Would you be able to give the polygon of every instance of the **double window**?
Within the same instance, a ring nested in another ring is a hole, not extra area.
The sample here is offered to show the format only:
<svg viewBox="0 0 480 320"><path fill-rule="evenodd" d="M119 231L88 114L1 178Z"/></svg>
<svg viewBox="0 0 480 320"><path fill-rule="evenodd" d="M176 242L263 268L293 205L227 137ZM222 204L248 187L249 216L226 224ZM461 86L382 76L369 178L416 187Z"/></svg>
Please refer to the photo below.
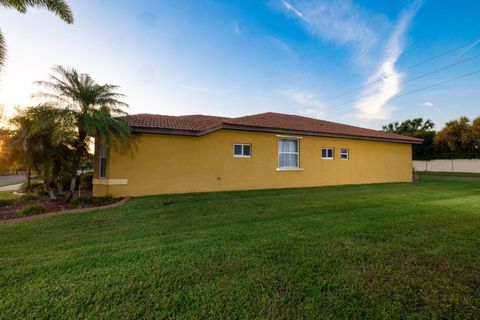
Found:
<svg viewBox="0 0 480 320"><path fill-rule="evenodd" d="M331 160L335 159L334 158L334 149L332 148L322 148L322 159Z"/></svg>
<svg viewBox="0 0 480 320"><path fill-rule="evenodd" d="M107 149L105 144L100 144L99 147L99 178L105 178L106 176L107 156Z"/></svg>
<svg viewBox="0 0 480 320"><path fill-rule="evenodd" d="M299 169L299 139L289 139L281 138L278 142L278 147L279 169Z"/></svg>
<svg viewBox="0 0 480 320"><path fill-rule="evenodd" d="M233 153L234 157L251 157L251 145L249 144L234 144L233 147Z"/></svg>

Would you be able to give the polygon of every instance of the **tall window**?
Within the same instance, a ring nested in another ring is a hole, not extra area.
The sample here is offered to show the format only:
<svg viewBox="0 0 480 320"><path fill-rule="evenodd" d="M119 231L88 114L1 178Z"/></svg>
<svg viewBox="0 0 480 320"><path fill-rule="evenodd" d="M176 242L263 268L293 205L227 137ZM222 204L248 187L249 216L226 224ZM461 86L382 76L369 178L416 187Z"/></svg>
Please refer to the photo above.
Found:
<svg viewBox="0 0 480 320"><path fill-rule="evenodd" d="M233 147L233 153L234 157L251 157L251 145L249 144L234 144Z"/></svg>
<svg viewBox="0 0 480 320"><path fill-rule="evenodd" d="M322 148L322 159L329 160L333 160L334 156L334 149L332 148Z"/></svg>
<svg viewBox="0 0 480 320"><path fill-rule="evenodd" d="M279 155L279 168L286 168L284 169L293 168L299 168L299 140L295 139L279 139L278 151Z"/></svg>
<svg viewBox="0 0 480 320"><path fill-rule="evenodd" d="M99 177L101 178L105 178L106 176L107 155L107 149L105 144L100 144L99 147Z"/></svg>

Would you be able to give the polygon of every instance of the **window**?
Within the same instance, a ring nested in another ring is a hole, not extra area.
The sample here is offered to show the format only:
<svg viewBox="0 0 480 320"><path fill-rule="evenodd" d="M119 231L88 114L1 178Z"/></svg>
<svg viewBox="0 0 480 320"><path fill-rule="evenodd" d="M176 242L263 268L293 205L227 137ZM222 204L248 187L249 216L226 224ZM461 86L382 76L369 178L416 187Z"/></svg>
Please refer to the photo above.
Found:
<svg viewBox="0 0 480 320"><path fill-rule="evenodd" d="M331 160L335 159L334 158L334 149L332 148L322 148L322 159Z"/></svg>
<svg viewBox="0 0 480 320"><path fill-rule="evenodd" d="M278 145L279 163L279 169L299 169L299 139L279 139Z"/></svg>
<svg viewBox="0 0 480 320"><path fill-rule="evenodd" d="M343 160L348 160L349 158L349 150L346 148L341 148L340 151L340 159Z"/></svg>
<svg viewBox="0 0 480 320"><path fill-rule="evenodd" d="M106 176L107 155L107 149L105 144L100 144L99 147L99 177L101 178L105 178Z"/></svg>
<svg viewBox="0 0 480 320"><path fill-rule="evenodd" d="M249 144L234 144L233 151L234 157L251 157L251 145Z"/></svg>

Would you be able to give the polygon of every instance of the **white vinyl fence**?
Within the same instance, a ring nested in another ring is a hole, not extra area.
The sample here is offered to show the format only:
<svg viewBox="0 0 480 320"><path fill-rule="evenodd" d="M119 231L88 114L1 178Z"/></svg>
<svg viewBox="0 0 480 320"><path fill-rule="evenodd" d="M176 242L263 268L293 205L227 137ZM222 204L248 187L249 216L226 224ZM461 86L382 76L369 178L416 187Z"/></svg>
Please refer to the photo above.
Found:
<svg viewBox="0 0 480 320"><path fill-rule="evenodd" d="M415 160L413 162L413 166L416 172L417 171L442 172L459 172L476 173L480 173L480 159L457 159L451 160L444 159L440 160L429 160L431 161Z"/></svg>

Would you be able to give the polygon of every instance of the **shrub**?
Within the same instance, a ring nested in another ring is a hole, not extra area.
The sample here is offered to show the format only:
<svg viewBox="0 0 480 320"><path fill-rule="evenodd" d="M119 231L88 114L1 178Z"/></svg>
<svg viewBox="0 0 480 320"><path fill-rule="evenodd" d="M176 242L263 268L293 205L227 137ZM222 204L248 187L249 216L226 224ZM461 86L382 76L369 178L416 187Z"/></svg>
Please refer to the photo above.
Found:
<svg viewBox="0 0 480 320"><path fill-rule="evenodd" d="M17 215L22 216L39 214L43 213L47 211L47 209L45 206L36 204L32 204L23 207L17 211Z"/></svg>
<svg viewBox="0 0 480 320"><path fill-rule="evenodd" d="M112 201L113 200L113 196L111 195L105 195L107 196L98 197L94 198L96 204L98 205L102 205Z"/></svg>
<svg viewBox="0 0 480 320"><path fill-rule="evenodd" d="M80 175L80 186L83 188L90 190L92 189L93 185L92 180L93 182L93 172L87 172Z"/></svg>
<svg viewBox="0 0 480 320"><path fill-rule="evenodd" d="M39 195L35 194L33 194L29 193L24 195L21 197L25 200L37 200L41 197Z"/></svg>
<svg viewBox="0 0 480 320"><path fill-rule="evenodd" d="M94 204L94 202L93 198L84 196L79 196L81 197L74 198L69 202L68 206L71 208L84 208L90 206Z"/></svg>
<svg viewBox="0 0 480 320"><path fill-rule="evenodd" d="M31 191L28 191L27 188L27 184L29 183L25 182L23 183L19 190L19 192L23 193L28 192L39 194L41 194L45 192L45 190L43 182L34 180L32 181L31 182Z"/></svg>
<svg viewBox="0 0 480 320"><path fill-rule="evenodd" d="M0 207L10 206L14 205L14 204L16 200L17 199L11 198L13 199L0 199Z"/></svg>

